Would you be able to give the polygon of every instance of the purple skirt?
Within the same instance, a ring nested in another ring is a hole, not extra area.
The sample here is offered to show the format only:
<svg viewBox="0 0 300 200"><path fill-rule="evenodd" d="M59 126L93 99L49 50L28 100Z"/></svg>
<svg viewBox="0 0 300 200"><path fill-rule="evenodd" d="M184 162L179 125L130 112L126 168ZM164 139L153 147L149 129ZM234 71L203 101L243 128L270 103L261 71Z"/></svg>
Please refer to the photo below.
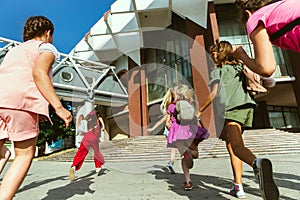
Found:
<svg viewBox="0 0 300 200"><path fill-rule="evenodd" d="M197 145L202 141L208 138L209 136L209 134L207 130L194 124L186 125L180 125L176 123L172 123L170 127L168 136L167 141L167 147L177 147L176 142L181 141L192 141L196 142Z"/></svg>

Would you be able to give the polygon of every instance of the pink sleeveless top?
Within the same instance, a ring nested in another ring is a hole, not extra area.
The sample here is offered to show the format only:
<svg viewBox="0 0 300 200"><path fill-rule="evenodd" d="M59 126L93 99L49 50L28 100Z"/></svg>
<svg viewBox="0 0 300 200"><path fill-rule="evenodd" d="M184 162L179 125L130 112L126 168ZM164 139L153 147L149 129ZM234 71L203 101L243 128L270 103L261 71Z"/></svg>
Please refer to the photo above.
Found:
<svg viewBox="0 0 300 200"><path fill-rule="evenodd" d="M259 22L263 23L269 35L271 35L284 26L295 19L300 17L300 11L299 0L282 0L275 3L265 6L254 12L248 20L246 24L247 30L249 36L255 29L258 26ZM294 27L294 29L290 31L281 37L275 40L275 41L271 43L282 48L300 52L300 25Z"/></svg>
<svg viewBox="0 0 300 200"><path fill-rule="evenodd" d="M36 40L29 40L17 46L9 51L6 55L0 67L0 78L1 82L0 93L0 107L5 108L15 109L28 111L47 116L49 119L49 112L48 108L49 104L39 91L34 81L32 73L36 61L40 53L39 48L43 42Z"/></svg>

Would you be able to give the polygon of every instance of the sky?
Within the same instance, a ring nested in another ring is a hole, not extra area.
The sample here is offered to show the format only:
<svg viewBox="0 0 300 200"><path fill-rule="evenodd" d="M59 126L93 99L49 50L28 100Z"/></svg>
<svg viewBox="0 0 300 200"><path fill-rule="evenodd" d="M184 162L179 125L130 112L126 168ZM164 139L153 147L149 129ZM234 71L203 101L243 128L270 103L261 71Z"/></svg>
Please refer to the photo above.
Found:
<svg viewBox="0 0 300 200"><path fill-rule="evenodd" d="M53 44L55 45L59 52L68 54L74 47L84 36L97 21L101 19L104 13L109 10L112 3L117 0L0 0L0 36L5 38L22 42L23 27L28 17L37 15L41 15L45 16L53 22L54 26L54 40Z"/></svg>

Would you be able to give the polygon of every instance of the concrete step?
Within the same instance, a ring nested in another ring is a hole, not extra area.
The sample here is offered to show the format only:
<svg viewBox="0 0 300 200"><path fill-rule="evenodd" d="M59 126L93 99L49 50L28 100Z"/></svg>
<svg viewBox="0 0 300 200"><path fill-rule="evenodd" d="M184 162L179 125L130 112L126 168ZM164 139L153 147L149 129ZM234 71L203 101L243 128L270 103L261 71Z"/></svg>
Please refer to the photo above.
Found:
<svg viewBox="0 0 300 200"><path fill-rule="evenodd" d="M122 162L124 161L129 162L157 160L168 160L169 158L170 149L166 147L166 138L162 135L155 136L144 136L138 137L105 142L100 144L100 149L104 157L107 162ZM300 153L300 133L292 133L274 129L258 129L256 130L246 130L243 135L245 146L249 148L255 155L280 154ZM228 155L225 145L225 142L215 138L210 138L199 144L199 158L218 157L227 157ZM65 161L72 162L77 150L74 148L47 156L38 159L50 160ZM86 158L86 161L93 161L93 150L91 149ZM175 158L179 159L180 156L178 152Z"/></svg>

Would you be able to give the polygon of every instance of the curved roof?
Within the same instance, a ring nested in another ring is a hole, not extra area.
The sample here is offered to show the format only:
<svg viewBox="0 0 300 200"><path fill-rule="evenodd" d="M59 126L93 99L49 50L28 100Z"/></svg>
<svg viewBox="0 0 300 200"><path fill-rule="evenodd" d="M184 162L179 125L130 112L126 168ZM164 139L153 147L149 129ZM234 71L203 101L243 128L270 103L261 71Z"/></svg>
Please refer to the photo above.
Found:
<svg viewBox="0 0 300 200"><path fill-rule="evenodd" d="M140 64L140 58L139 49L143 47L143 31L165 29L172 23L171 19L172 11L183 18L188 18L200 26L206 28L207 18L207 10L208 0L189 0L188 3L184 0L117 0L111 5L111 9L105 13L103 17L97 22L75 47L70 53L80 58L109 63L122 55L127 55L138 64Z"/></svg>

